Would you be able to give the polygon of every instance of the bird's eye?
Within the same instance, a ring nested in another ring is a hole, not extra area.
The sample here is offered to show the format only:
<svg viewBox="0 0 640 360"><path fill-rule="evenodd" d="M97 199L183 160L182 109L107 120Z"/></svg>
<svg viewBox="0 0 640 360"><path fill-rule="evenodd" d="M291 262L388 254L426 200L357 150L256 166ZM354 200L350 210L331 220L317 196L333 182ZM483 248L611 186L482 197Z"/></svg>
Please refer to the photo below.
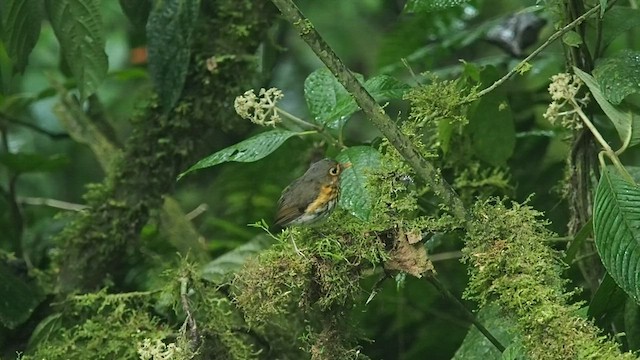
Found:
<svg viewBox="0 0 640 360"><path fill-rule="evenodd" d="M338 175L340 171L339 167L333 167L329 170L329 174L333 176L337 176Z"/></svg>

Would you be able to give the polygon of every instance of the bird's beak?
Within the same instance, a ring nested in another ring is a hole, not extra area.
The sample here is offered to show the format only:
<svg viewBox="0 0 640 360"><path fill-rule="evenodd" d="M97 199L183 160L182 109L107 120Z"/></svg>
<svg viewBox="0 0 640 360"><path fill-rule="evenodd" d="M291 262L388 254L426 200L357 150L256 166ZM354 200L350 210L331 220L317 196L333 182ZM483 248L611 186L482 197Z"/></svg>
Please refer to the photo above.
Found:
<svg viewBox="0 0 640 360"><path fill-rule="evenodd" d="M351 161L346 163L340 163L340 165L342 169L343 170L351 167L352 165Z"/></svg>

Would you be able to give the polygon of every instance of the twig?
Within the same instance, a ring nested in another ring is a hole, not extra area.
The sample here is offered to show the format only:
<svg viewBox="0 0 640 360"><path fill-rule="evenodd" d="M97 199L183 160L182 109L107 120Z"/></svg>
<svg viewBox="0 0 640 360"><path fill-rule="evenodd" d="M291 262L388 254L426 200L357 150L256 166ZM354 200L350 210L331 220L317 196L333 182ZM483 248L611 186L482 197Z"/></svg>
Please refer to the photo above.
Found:
<svg viewBox="0 0 640 360"><path fill-rule="evenodd" d="M22 197L17 200L22 204L40 206L47 206L64 210L75 211L80 211L85 209L88 207L85 205L79 204L53 199L48 198L32 197Z"/></svg>
<svg viewBox="0 0 640 360"><path fill-rule="evenodd" d="M619 159L616 152L612 149L594 125L582 110L577 101L573 98L569 100L573 106L576 112L592 134L597 141L602 147L604 152L610 159L613 163L617 170L631 183L635 183L632 176L628 172L622 164Z"/></svg>
<svg viewBox="0 0 640 360"><path fill-rule="evenodd" d="M478 92L474 98L465 101L464 103L473 101L481 97L494 90L508 80L526 64L541 52L548 46L567 32L580 24L599 10L601 5L599 4L594 7L582 15L553 34L540 46L508 72L508 73L488 87Z"/></svg>
<svg viewBox="0 0 640 360"><path fill-rule="evenodd" d="M462 257L463 255L461 251L452 251L448 252L438 253L433 254L429 254L429 260L433 262L443 261L447 260L458 259Z"/></svg>
<svg viewBox="0 0 640 360"><path fill-rule="evenodd" d="M204 203L203 203L199 205L194 209L185 215L185 218L189 221L191 221L209 209L208 205Z"/></svg>
<svg viewBox="0 0 640 360"><path fill-rule="evenodd" d="M66 139L70 138L70 135L66 133L55 133L40 127L34 124L21 120L0 111L0 117L7 122L25 127L47 136L55 140L62 139Z"/></svg>
<svg viewBox="0 0 640 360"><path fill-rule="evenodd" d="M500 352L504 352L505 346L496 338L478 321L473 313L456 297L446 288L443 285L435 276L426 276L426 278L442 295L453 303L458 309L462 311L470 322L493 344Z"/></svg>
<svg viewBox="0 0 640 360"><path fill-rule="evenodd" d="M385 270L382 275L374 284L367 300L366 301L365 305L368 305L378 293L384 280L389 276L387 274Z"/></svg>
<svg viewBox="0 0 640 360"><path fill-rule="evenodd" d="M310 21L305 17L291 0L271 0L284 16L294 27L298 32L300 37L305 41L318 57L352 96L356 102L370 120L399 152L418 174L440 198L443 204L450 206L451 211L456 218L466 223L469 216L461 200L450 185L445 181L437 169L423 157L408 137L403 134L383 109L364 88L354 75L343 63L315 29Z"/></svg>
<svg viewBox="0 0 640 360"><path fill-rule="evenodd" d="M293 122L299 125L304 128L310 129L314 129L317 133L324 137L332 143L337 146L341 148L346 148L343 144L341 139L335 139L329 132L325 131L326 126L321 126L306 121L280 108L275 107L275 111L281 114ZM339 135L342 136L342 131L340 131Z"/></svg>
<svg viewBox="0 0 640 360"><path fill-rule="evenodd" d="M194 351L198 347L200 341L197 330L197 325L192 313L188 298L188 279L185 275L180 278L180 295L183 311L185 311L186 317L182 329L186 329L187 325L189 328L190 338L190 342Z"/></svg>

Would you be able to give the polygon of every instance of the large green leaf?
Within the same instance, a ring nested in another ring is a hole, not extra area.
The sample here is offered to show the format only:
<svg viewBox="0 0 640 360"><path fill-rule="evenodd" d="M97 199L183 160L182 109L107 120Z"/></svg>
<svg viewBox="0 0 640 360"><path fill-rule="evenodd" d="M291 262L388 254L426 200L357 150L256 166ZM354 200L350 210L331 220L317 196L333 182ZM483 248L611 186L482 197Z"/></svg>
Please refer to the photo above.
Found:
<svg viewBox="0 0 640 360"><path fill-rule="evenodd" d="M12 329L26 321L36 307L43 299L42 293L38 289L32 285L27 283L17 276L8 268L0 262L0 322L5 326Z"/></svg>
<svg viewBox="0 0 640 360"><path fill-rule="evenodd" d="M622 34L628 33L629 29L634 29L640 26L640 9L633 9L627 6L614 6L606 12L603 20L602 29L602 45L605 46L609 45L615 38Z"/></svg>
<svg viewBox="0 0 640 360"><path fill-rule="evenodd" d="M463 342L454 355L453 360L497 360L502 359L502 354L482 333L472 326L466 336ZM498 306L492 304L488 304L477 312L477 318L502 344L506 346L513 342L516 332L515 323L507 318L500 311ZM508 352L517 352L517 346L507 346Z"/></svg>
<svg viewBox="0 0 640 360"><path fill-rule="evenodd" d="M2 22L3 36L7 53L12 60L17 71L22 72L27 64L28 57L39 37L43 15L40 0L5 0L2 9Z"/></svg>
<svg viewBox="0 0 640 360"><path fill-rule="evenodd" d="M65 156L59 155L46 156L34 153L7 153L3 154L0 154L0 164L6 167L15 173L42 172L55 171L65 166L69 163L69 159Z"/></svg>
<svg viewBox="0 0 640 360"><path fill-rule="evenodd" d="M593 77L597 80L604 95L612 104L617 105L628 95L640 92L640 51L633 51L629 49L624 49L612 57L606 58L599 62L593 71Z"/></svg>
<svg viewBox="0 0 640 360"><path fill-rule="evenodd" d="M515 129L512 112L507 100L505 91L499 88L489 93L469 107L467 116L470 122L464 130L471 140L471 145L476 157L494 166L504 166L506 162L513 154L515 146ZM494 83L501 76L494 66L485 66L479 74L482 86L488 86ZM445 131L440 135L446 135Z"/></svg>
<svg viewBox="0 0 640 360"><path fill-rule="evenodd" d="M201 277L206 280L219 284L229 280L229 275L240 269L249 258L258 254L263 250L272 245L275 241L270 237L266 235L259 235L258 237L222 255L214 260L203 266L201 273Z"/></svg>
<svg viewBox="0 0 640 360"><path fill-rule="evenodd" d="M337 106L339 97L349 94L335 78L329 70L324 67L313 72L305 79L304 86L304 93L308 108L316 123L324 123L329 121L328 116Z"/></svg>
<svg viewBox="0 0 640 360"><path fill-rule="evenodd" d="M193 171L214 166L226 162L253 162L262 159L274 151L288 139L301 133L277 129L258 134L239 143L221 150L204 158L178 176L178 180L187 174Z"/></svg>
<svg viewBox="0 0 640 360"><path fill-rule="evenodd" d="M141 27L145 25L148 19L152 4L150 0L119 0L120 5L124 13L133 24L137 27Z"/></svg>
<svg viewBox="0 0 640 360"><path fill-rule="evenodd" d="M627 298L624 308L624 332L626 335L628 346L630 351L636 351L640 350L640 307L638 304Z"/></svg>
<svg viewBox="0 0 640 360"><path fill-rule="evenodd" d="M371 147L365 146L355 146L347 149L341 152L335 159L342 163L350 163L351 165L342 172L341 179L341 193L339 203L341 207L360 219L364 221L368 220L372 207L372 193L367 187L367 175L380 166L381 157L380 153Z"/></svg>
<svg viewBox="0 0 640 360"><path fill-rule="evenodd" d="M414 12L423 12L434 11L454 7L467 3L470 0L408 0L403 11L411 13Z"/></svg>
<svg viewBox="0 0 640 360"><path fill-rule="evenodd" d="M314 118L316 123L334 128L338 128L354 113L360 109L353 98L335 78L328 69L322 68L315 71L306 78L304 85L305 98L310 112ZM377 102L402 98L404 92L408 90L409 86L394 78L386 75L380 75L363 82L361 75L355 74L362 83L365 88Z"/></svg>
<svg viewBox="0 0 640 360"><path fill-rule="evenodd" d="M601 0L599 1L600 5L600 17L601 19L604 15L606 11L608 1L606 0Z"/></svg>
<svg viewBox="0 0 640 360"><path fill-rule="evenodd" d="M149 71L164 110L169 111L175 104L182 92L186 78L190 57L191 36L199 13L200 0L164 0L156 1L149 17L146 28L148 41Z"/></svg>
<svg viewBox="0 0 640 360"><path fill-rule="evenodd" d="M512 155L515 147L515 127L513 121L513 116L504 96L499 93L490 93L482 98L473 110L469 118L468 132L469 132L474 153L478 158L494 166L503 166Z"/></svg>
<svg viewBox="0 0 640 360"><path fill-rule="evenodd" d="M99 8L100 0L46 0L46 7L54 32L60 43L62 53L75 79L82 98L85 98L94 93L105 77L108 69L108 61L104 50L105 46L104 32L101 14Z"/></svg>
<svg viewBox="0 0 640 360"><path fill-rule="evenodd" d="M574 71L587 86L596 101L613 124L616 129L623 144L629 146L633 146L640 143L640 116L629 109L624 109L616 107L609 102L604 95L599 85L593 77L574 66Z"/></svg>
<svg viewBox="0 0 640 360"><path fill-rule="evenodd" d="M595 241L596 247L603 263L608 272L617 284L630 296L640 303L640 188L635 184L630 183L614 172L604 168L595 194L593 216Z"/></svg>
<svg viewBox="0 0 640 360"><path fill-rule="evenodd" d="M607 273L604 277L589 304L587 315L591 318L598 320L607 315L612 315L612 313L620 309L626 300L627 297L623 290L618 286L616 284L612 277Z"/></svg>

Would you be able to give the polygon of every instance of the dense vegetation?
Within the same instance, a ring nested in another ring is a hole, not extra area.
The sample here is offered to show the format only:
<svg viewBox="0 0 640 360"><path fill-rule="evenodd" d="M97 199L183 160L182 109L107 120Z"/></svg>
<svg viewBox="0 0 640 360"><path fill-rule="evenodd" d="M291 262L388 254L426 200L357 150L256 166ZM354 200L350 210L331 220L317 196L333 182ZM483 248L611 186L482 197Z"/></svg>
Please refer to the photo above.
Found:
<svg viewBox="0 0 640 360"><path fill-rule="evenodd" d="M238 0L2 0L0 12L0 359L634 359L640 346L640 153L640 12L636 1L543 0L524 2L475 0L342 1ZM341 174L339 207L320 225L276 229L272 224L281 191L314 161L328 157L350 165Z"/></svg>

